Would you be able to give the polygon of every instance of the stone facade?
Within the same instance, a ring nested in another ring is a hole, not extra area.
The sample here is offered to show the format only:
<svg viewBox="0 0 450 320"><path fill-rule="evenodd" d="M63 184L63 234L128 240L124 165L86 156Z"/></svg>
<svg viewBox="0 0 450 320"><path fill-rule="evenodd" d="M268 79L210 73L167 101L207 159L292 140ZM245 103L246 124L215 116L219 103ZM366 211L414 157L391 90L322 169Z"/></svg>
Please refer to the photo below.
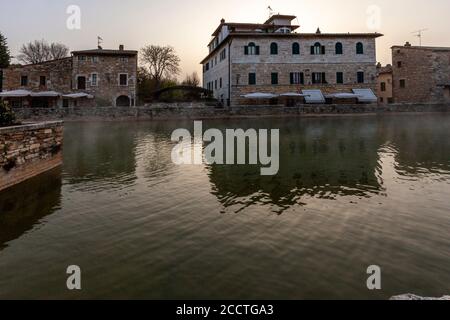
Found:
<svg viewBox="0 0 450 320"><path fill-rule="evenodd" d="M119 50L110 50L98 49L72 52L72 57L30 65L15 65L4 70L3 79L3 91L27 90L35 93L53 91L62 95L62 97L46 97L8 98L14 107L53 107L57 106L62 107L93 106L97 105L102 106L134 106L136 100L137 66L138 60L136 51L124 50L122 45ZM63 96L77 93L83 93L89 97L68 98Z"/></svg>
<svg viewBox="0 0 450 320"><path fill-rule="evenodd" d="M393 96L396 103L446 103L450 102L450 48L430 47L422 47L412 46L408 43L404 46L396 46L392 47L393 72Z"/></svg>
<svg viewBox="0 0 450 320"><path fill-rule="evenodd" d="M137 65L138 63L136 51L125 51L121 46L121 50L92 50L73 52L72 87L72 92L86 92L96 97L97 104L103 106L114 106L118 105L125 106L130 106L135 105L136 97L137 73ZM85 88L79 88L79 77L85 78ZM121 84L121 74L123 77Z"/></svg>
<svg viewBox="0 0 450 320"><path fill-rule="evenodd" d="M3 91L20 90L28 90L36 92L41 91L54 91L64 93L71 93L71 80L72 58L68 58L49 61L43 63L26 65L13 65L3 71ZM52 107L57 105L58 100L55 98L51 99L12 99L12 106L35 107L47 106Z"/></svg>
<svg viewBox="0 0 450 320"><path fill-rule="evenodd" d="M0 128L0 190L3 190L46 171L54 168L62 164L63 125L61 121L55 122L46 122L38 124L32 124L13 127Z"/></svg>
<svg viewBox="0 0 450 320"><path fill-rule="evenodd" d="M382 68L381 63L377 68L377 94L380 104L386 104L393 103L393 82L392 67L390 64Z"/></svg>
<svg viewBox="0 0 450 320"><path fill-rule="evenodd" d="M376 39L381 34L324 34L319 31L315 34L293 33L297 26L290 25L290 19L294 16L283 16L279 19L275 17L270 24L242 24L226 23L222 20L221 24L213 35L214 39L210 44L210 54L202 61L203 67L203 79L204 87L214 91L214 96L225 104L238 105L247 102L240 96L244 94L258 92L275 93L298 92L304 89L320 89L325 93L350 92L354 88L369 88L376 91ZM302 81L292 81L291 73L301 74ZM326 78L318 82L313 80L313 74ZM256 78L254 84L249 80L250 75ZM273 25L279 20L280 25ZM361 51L357 50L357 46L361 47Z"/></svg>

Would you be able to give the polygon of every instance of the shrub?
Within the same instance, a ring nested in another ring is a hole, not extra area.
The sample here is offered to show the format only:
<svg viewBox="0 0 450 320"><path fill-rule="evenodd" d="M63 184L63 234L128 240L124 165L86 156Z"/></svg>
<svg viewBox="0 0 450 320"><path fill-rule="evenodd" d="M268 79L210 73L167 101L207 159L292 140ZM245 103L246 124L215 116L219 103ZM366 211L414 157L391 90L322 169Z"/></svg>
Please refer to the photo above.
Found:
<svg viewBox="0 0 450 320"><path fill-rule="evenodd" d="M6 102L0 101L0 127L2 127L14 125L16 120L15 115L13 111Z"/></svg>

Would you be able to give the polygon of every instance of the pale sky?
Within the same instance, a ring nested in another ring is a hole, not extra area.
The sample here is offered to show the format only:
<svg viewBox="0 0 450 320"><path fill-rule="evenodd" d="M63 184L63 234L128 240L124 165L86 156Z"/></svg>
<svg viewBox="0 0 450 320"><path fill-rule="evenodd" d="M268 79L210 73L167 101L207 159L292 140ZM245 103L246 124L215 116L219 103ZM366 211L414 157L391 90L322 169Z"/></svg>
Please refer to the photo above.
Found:
<svg viewBox="0 0 450 320"><path fill-rule="evenodd" d="M423 45L442 46L450 46L450 0L430 0L426 1L410 0L317 0L313 1L295 0L226 0L222 1L200 0L1 0L0 9L0 31L7 37L12 54L16 54L23 43L37 39L45 39L51 42L62 42L74 50L97 48L97 34L104 39L103 48L118 48L119 44L124 44L126 48L138 50L146 44L170 45L174 47L182 60L182 78L185 74L197 71L201 76L201 67L199 63L207 54L207 45L213 32L222 18L230 22L264 22L270 13L266 8L270 5L276 13L296 15L301 26L300 32L315 32L318 26L324 32L372 32L377 31L386 35L377 40L377 59L384 64L391 61L389 48L393 45L402 45L407 41L418 45L418 38L414 36L413 31L426 28L423 37ZM68 5L78 5L81 10L81 30L70 30L65 26L69 16L66 12ZM367 22L369 20L368 8L374 5L381 9L379 28L371 29Z"/></svg>

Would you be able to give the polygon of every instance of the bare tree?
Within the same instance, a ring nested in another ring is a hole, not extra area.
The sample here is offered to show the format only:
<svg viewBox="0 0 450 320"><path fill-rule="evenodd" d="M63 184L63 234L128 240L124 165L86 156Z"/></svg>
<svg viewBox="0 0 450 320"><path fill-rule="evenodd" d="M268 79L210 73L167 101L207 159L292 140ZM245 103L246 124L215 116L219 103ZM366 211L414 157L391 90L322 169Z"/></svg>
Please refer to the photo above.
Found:
<svg viewBox="0 0 450 320"><path fill-rule="evenodd" d="M57 43L53 43L49 44L44 40L36 40L26 44L21 47L20 52L17 58L20 62L28 64L32 64L39 63L51 60L60 59L69 56L69 48L63 44Z"/></svg>
<svg viewBox="0 0 450 320"><path fill-rule="evenodd" d="M200 84L200 80L198 75L197 72L194 72L190 75L186 75L186 77L182 83L184 85L195 87L198 87Z"/></svg>
<svg viewBox="0 0 450 320"><path fill-rule="evenodd" d="M59 43L51 43L50 48L50 53L51 59L55 60L57 59L61 59L69 56L69 49L66 45Z"/></svg>
<svg viewBox="0 0 450 320"><path fill-rule="evenodd" d="M177 55L173 47L167 46L159 46L151 45L145 47L141 49L141 59L142 63L145 67L152 78L153 78L159 87L164 77L170 78L180 73L180 59Z"/></svg>

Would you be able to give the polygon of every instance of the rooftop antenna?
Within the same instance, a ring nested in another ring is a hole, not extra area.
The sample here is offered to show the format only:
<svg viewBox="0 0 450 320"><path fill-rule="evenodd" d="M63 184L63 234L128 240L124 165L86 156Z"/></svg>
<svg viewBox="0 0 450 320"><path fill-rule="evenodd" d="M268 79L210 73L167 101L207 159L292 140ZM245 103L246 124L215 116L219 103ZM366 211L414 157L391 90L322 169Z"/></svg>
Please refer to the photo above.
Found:
<svg viewBox="0 0 450 320"><path fill-rule="evenodd" d="M427 29L422 29L418 30L411 33L415 34L415 36L419 38L419 45L422 46L422 40L423 32L429 30Z"/></svg>
<svg viewBox="0 0 450 320"><path fill-rule="evenodd" d="M266 8L269 10L269 18L272 17L274 11L273 10L270 5Z"/></svg>
<svg viewBox="0 0 450 320"><path fill-rule="evenodd" d="M99 36L97 37L98 45L98 49L102 49L101 44L103 43L103 39Z"/></svg>

